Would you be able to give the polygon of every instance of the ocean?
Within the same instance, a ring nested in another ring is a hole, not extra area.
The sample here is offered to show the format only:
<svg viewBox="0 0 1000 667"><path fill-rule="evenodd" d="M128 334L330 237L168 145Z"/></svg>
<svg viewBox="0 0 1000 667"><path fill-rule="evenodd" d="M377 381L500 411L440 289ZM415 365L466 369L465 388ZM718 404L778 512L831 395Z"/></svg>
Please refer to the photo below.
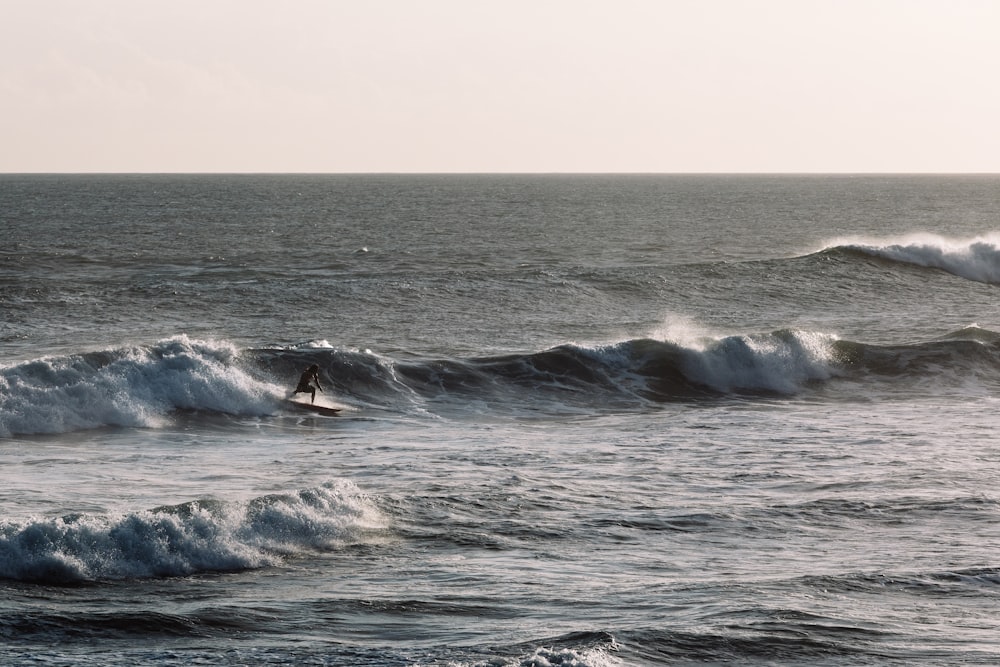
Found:
<svg viewBox="0 0 1000 667"><path fill-rule="evenodd" d="M492 666L1000 664L1000 458L995 431L1000 419L1000 175L0 175L0 663L7 665L400 665ZM303 369L319 366L318 403L340 407L338 416L312 414L287 400Z"/></svg>

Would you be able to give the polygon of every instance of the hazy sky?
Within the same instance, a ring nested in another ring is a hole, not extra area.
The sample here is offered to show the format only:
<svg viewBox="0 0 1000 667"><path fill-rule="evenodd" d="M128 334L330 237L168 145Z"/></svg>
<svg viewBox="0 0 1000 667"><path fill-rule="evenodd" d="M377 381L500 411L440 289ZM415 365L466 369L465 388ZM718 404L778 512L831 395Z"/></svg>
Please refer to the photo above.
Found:
<svg viewBox="0 0 1000 667"><path fill-rule="evenodd" d="M187 0L0 0L0 172L251 172L1000 172L1000 0Z"/></svg>

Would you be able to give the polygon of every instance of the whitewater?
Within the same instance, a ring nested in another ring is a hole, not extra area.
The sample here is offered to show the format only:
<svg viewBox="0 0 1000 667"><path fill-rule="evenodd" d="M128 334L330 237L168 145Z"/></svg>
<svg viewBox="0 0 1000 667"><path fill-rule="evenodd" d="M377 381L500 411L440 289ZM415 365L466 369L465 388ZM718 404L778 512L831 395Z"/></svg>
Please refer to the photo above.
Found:
<svg viewBox="0 0 1000 667"><path fill-rule="evenodd" d="M0 658L5 664L322 665L996 664L1000 658L995 608L1000 594L997 397L1000 386L1000 179L992 176L368 176L4 175L0 177L0 351ZM302 412L287 402L301 371L313 363L321 369L318 402L342 409L336 417Z"/></svg>

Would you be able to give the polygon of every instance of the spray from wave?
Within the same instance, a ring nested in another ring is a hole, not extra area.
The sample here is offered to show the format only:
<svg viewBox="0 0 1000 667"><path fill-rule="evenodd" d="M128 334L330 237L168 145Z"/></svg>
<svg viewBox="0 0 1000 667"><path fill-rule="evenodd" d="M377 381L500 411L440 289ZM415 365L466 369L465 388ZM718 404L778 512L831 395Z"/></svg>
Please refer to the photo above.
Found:
<svg viewBox="0 0 1000 667"><path fill-rule="evenodd" d="M793 394L810 382L826 380L835 374L835 336L823 333L792 330L780 330L773 333L731 336L709 341L697 347L685 348L682 366L687 376L694 381L720 392L747 391L766 391L784 394Z"/></svg>

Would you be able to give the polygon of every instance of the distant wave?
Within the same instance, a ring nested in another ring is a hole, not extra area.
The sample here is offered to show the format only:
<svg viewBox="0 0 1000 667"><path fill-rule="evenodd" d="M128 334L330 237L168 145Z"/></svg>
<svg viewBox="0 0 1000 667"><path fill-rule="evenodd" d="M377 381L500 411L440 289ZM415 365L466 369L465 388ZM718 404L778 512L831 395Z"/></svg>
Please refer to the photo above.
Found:
<svg viewBox="0 0 1000 667"><path fill-rule="evenodd" d="M313 342L291 347L238 350L228 343L196 341L180 336L149 345L41 359L0 369L0 435L66 432L108 426L157 428L167 425L178 415L220 414L267 417L282 414L285 397L303 368L317 363L326 393L356 408L417 416L476 413L553 415L600 410L631 410L650 403L711 400L729 396L788 396L846 378L864 383L905 380L919 383L929 377L962 380L981 374L1000 375L1000 334L972 326L939 339L913 344L881 346L842 340L832 334L791 329L724 336L667 336L663 339L642 338L601 345L566 344L538 352L475 358L429 359L394 358L364 350L343 349Z"/></svg>
<svg viewBox="0 0 1000 667"><path fill-rule="evenodd" d="M355 539L364 531L383 528L384 522L375 505L350 482L336 481L311 489L256 498L247 502L195 501L179 505L117 515L80 514L58 518L0 522L0 578L24 581L61 584L116 579L179 576L205 572L238 571L278 564L284 556L311 550L324 550Z"/></svg>
<svg viewBox="0 0 1000 667"><path fill-rule="evenodd" d="M834 242L832 248L840 249L886 260L942 270L968 280L1000 285L1000 235L991 235L970 239L949 239L938 235L920 234L890 240L845 239Z"/></svg>

